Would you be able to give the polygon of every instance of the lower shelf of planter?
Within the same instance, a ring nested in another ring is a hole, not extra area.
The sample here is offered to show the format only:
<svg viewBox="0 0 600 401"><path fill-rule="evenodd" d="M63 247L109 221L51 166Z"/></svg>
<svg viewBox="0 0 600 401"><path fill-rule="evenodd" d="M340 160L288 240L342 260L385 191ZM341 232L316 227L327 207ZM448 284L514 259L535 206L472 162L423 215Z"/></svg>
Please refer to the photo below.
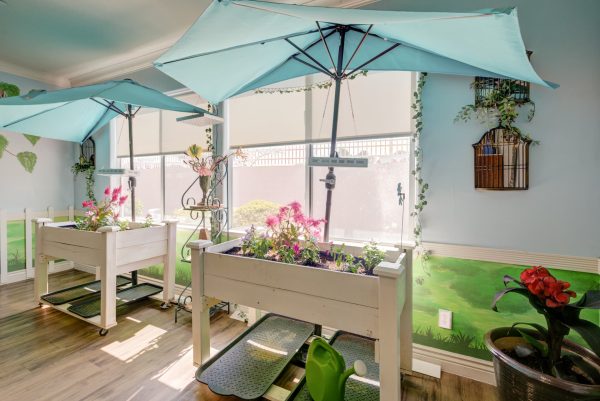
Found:
<svg viewBox="0 0 600 401"><path fill-rule="evenodd" d="M101 300L101 293L98 291L69 303L55 304L42 299L41 303L77 318L104 329L108 329L111 327L104 327L101 322L100 310ZM143 283L137 285L117 290L117 312L120 307L136 302L161 293L164 289L159 286L147 283Z"/></svg>

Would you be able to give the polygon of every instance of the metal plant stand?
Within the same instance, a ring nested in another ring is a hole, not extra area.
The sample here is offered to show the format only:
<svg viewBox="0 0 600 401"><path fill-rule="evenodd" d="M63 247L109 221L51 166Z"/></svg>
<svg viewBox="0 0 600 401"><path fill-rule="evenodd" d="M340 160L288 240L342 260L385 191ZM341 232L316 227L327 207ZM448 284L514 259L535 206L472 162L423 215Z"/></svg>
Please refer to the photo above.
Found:
<svg viewBox="0 0 600 401"><path fill-rule="evenodd" d="M217 196L218 192L227 182L228 167L226 163L217 167L212 176L210 187L206 195L206 202L199 204L194 194L200 187L200 176L197 177L182 194L181 201L182 208L189 213L190 218L194 223L194 228L185 240L180 253L181 261L187 263L191 263L191 251L186 245L191 241L198 239L209 239L215 243L229 240L229 227L227 203ZM178 319L178 313L181 311L191 313L191 303L192 299L191 295L186 295L191 286L191 281L181 292L177 300L177 305L175 309L175 323ZM230 306L229 302L221 302L210 307L210 316L221 310L226 310L229 315L230 311ZM202 238L202 235L206 235L207 223L210 225L210 237Z"/></svg>

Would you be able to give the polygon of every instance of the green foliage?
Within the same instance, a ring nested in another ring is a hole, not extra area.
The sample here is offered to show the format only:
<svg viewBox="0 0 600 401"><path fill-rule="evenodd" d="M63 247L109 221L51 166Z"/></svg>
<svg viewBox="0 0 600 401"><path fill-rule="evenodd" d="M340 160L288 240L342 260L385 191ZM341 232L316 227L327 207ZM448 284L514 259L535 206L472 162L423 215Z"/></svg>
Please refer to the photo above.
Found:
<svg viewBox="0 0 600 401"><path fill-rule="evenodd" d="M373 270L384 260L385 256L385 252L379 249L376 242L371 242L364 246L362 255L364 262L364 266L368 275L373 274Z"/></svg>
<svg viewBox="0 0 600 401"><path fill-rule="evenodd" d="M305 246L300 253L300 258L301 262L305 265L309 265L314 266L321 262L320 251L318 247L314 243L310 242L305 245Z"/></svg>
<svg viewBox="0 0 600 401"><path fill-rule="evenodd" d="M34 147L36 144L40 139L40 137L39 136L27 134L23 134L23 135Z"/></svg>
<svg viewBox="0 0 600 401"><path fill-rule="evenodd" d="M81 156L78 162L74 164L71 168L72 173L76 176L79 174L84 174L86 183L86 191L88 199L93 200L95 203L96 200L94 192L95 180L94 176L95 168L94 164L90 161Z"/></svg>
<svg viewBox="0 0 600 401"><path fill-rule="evenodd" d="M463 106L454 119L455 123L460 121L466 122L474 117L492 128L497 125L506 129L512 134L522 138L530 138L527 134L522 134L520 129L513 125L520 114L518 109L524 105L516 102L514 96L516 89L515 85L519 85L516 81L510 80L504 80L499 88L492 90L483 100L476 104L471 104ZM528 112L527 120L531 121L535 114L535 105L531 100L525 104L531 107ZM476 80L471 86L476 88Z"/></svg>
<svg viewBox="0 0 600 401"><path fill-rule="evenodd" d="M0 98L5 97L19 96L20 94L20 90L18 86L4 82L0 82Z"/></svg>
<svg viewBox="0 0 600 401"><path fill-rule="evenodd" d="M5 136L0 134L0 158L2 157L5 150L9 143L8 139Z"/></svg>
<svg viewBox="0 0 600 401"><path fill-rule="evenodd" d="M242 238L241 247L243 255L248 256L254 257L260 259L266 259L269 252L272 246L272 242L270 238L264 234L259 235L255 227L251 226L246 232L245 236Z"/></svg>
<svg viewBox="0 0 600 401"><path fill-rule="evenodd" d="M295 254L293 249L288 246L281 246L276 250L280 262L287 263L291 264L295 262Z"/></svg>
<svg viewBox="0 0 600 401"><path fill-rule="evenodd" d="M23 152L19 152L16 156L19 161L23 167L27 172L32 173L37 161L37 155L34 153L27 151Z"/></svg>

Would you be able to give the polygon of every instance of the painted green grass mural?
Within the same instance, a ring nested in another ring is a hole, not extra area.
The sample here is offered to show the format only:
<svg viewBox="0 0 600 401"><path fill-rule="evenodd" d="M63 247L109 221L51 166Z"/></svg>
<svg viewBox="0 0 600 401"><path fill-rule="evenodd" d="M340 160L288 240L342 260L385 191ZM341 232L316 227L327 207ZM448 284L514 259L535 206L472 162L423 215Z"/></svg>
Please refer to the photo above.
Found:
<svg viewBox="0 0 600 401"><path fill-rule="evenodd" d="M414 263L415 277L426 277L414 283L414 339L416 343L478 358L491 360L491 356L483 345L483 335L492 328L510 325L515 322L522 321L544 323L543 317L535 312L524 298L515 294L505 297L498 305L500 313L493 312L490 308L493 295L503 288L502 277L506 274L518 278L523 269L529 267L490 262L433 256L423 264L418 258ZM588 289L600 289L600 278L597 274L551 269L552 274L561 280L570 282L573 290L577 292L579 298ZM438 328L438 309L445 309L453 311L453 330ZM598 324L600 319L599 311L585 310L581 317ZM581 343L581 339L576 333L568 337Z"/></svg>
<svg viewBox="0 0 600 401"><path fill-rule="evenodd" d="M7 267L9 273L25 269L26 265L25 246L25 220L13 220L7 222L7 261L8 259Z"/></svg>

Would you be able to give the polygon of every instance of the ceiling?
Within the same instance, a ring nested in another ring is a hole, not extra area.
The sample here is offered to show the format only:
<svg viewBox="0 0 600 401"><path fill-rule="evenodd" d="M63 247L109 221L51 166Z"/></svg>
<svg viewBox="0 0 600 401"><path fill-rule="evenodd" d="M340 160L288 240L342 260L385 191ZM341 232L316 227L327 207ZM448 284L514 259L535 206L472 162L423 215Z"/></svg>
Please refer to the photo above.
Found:
<svg viewBox="0 0 600 401"><path fill-rule="evenodd" d="M81 85L134 74L157 79L156 73L146 71L152 68L152 61L177 41L210 4L211 0L89 0L2 0L0 4L0 71L9 73L63 87ZM371 3L377 0L274 0L279 2L343 7L354 7Z"/></svg>

